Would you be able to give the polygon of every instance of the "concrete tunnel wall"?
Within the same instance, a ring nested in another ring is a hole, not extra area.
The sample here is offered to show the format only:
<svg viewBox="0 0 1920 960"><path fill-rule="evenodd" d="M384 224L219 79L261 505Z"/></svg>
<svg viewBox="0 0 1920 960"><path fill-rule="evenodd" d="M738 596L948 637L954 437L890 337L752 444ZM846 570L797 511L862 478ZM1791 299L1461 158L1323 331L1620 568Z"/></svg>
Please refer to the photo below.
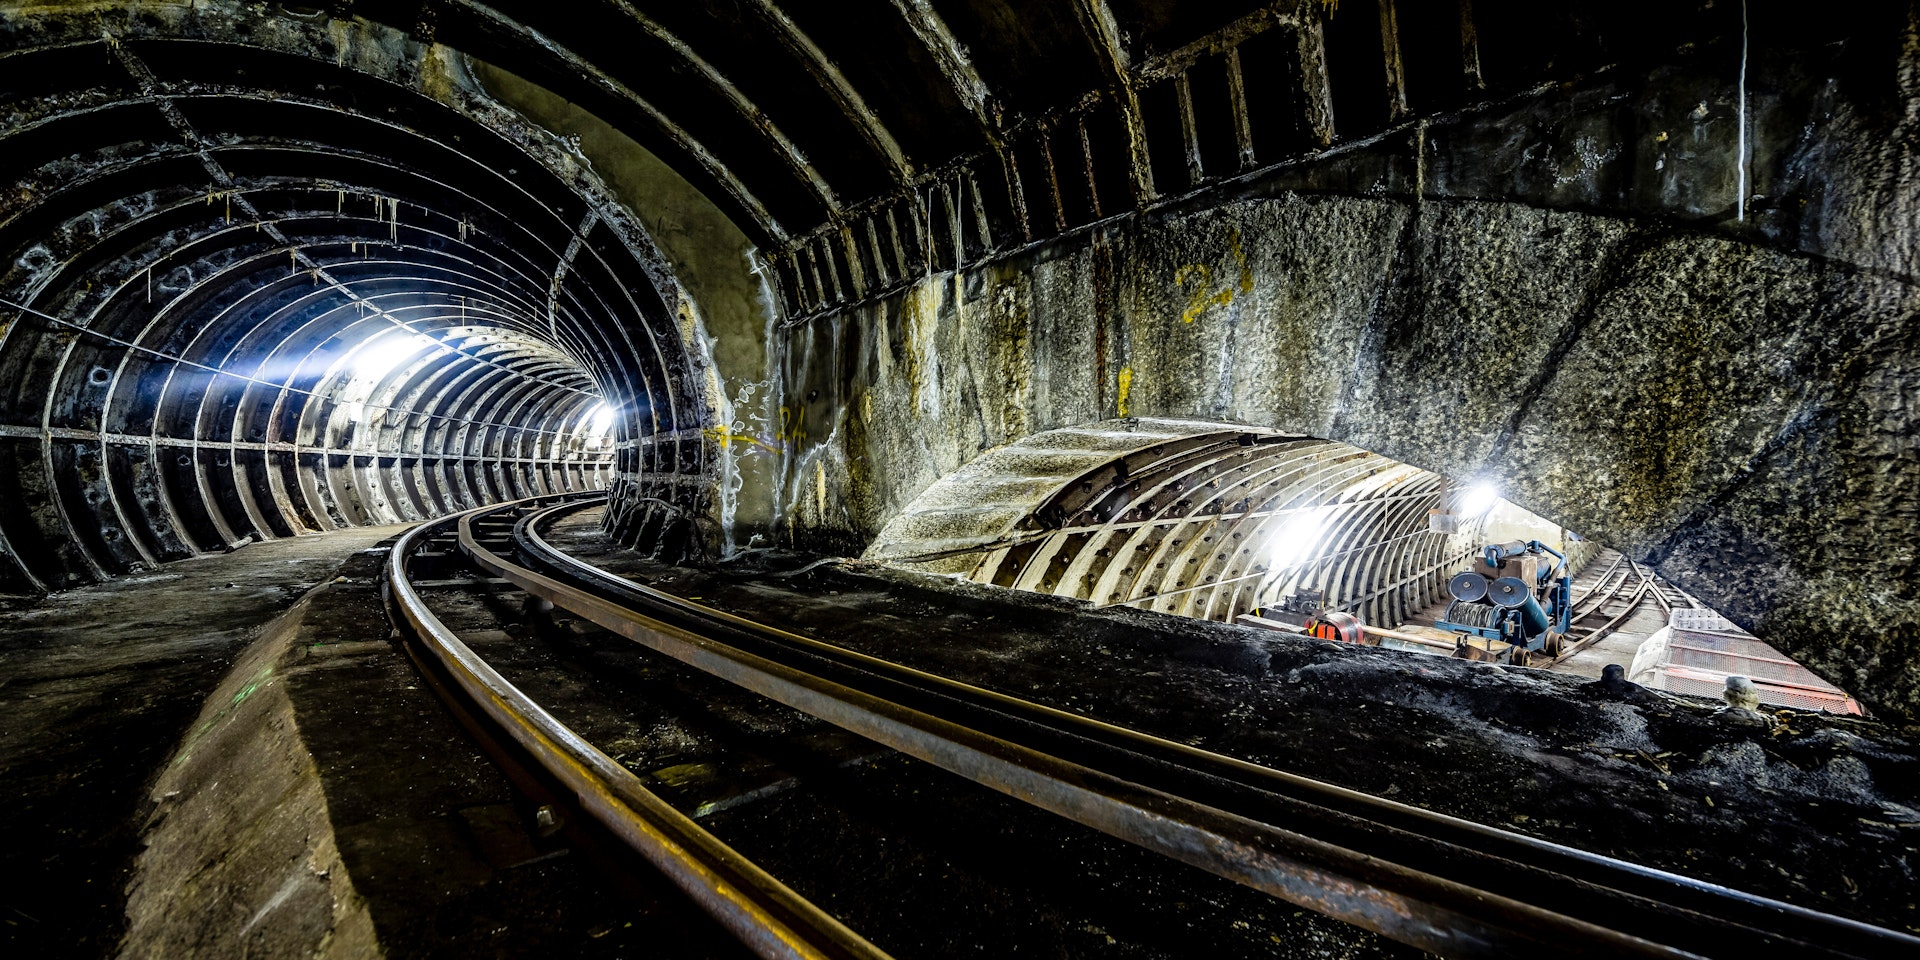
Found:
<svg viewBox="0 0 1920 960"><path fill-rule="evenodd" d="M800 545L856 551L929 485L991 448L1051 428L1129 415L1231 421L1342 441L1453 477L1492 480L1511 501L1633 555L1888 715L1920 712L1920 610L1914 559L1920 536L1916 334L1918 235L1903 215L1920 200L1906 128L1920 103L1920 54L1913 43L1869 76L1834 74L1816 55L1796 62L1797 85L1755 99L1751 215L1738 212L1728 139L1733 79L1665 68L1403 128L1368 142L955 271L934 272L897 294L827 312L786 334L782 364L790 460L782 496L786 531Z"/></svg>

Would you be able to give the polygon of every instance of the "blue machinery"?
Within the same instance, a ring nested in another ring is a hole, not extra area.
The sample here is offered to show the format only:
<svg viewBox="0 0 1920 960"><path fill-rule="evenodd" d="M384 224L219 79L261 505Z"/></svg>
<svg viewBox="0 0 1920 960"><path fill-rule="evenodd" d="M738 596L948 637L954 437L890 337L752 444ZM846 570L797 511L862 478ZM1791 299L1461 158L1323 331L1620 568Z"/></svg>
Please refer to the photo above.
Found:
<svg viewBox="0 0 1920 960"><path fill-rule="evenodd" d="M1545 649L1555 635L1564 636L1570 627L1571 594L1565 555L1536 540L1491 544L1476 558L1472 569L1457 574L1448 582L1452 601L1437 626L1461 634L1464 655L1522 663L1526 653Z"/></svg>

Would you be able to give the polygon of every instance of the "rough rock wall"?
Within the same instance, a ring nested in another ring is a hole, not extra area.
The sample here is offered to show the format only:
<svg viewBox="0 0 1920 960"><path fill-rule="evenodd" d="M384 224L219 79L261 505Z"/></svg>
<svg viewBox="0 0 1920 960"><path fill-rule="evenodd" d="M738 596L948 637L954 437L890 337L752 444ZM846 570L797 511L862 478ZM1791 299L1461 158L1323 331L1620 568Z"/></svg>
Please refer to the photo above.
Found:
<svg viewBox="0 0 1920 960"><path fill-rule="evenodd" d="M789 332L785 370L790 461L783 495L785 532L801 545L847 551L865 542L921 489L991 447L1043 430L1120 415L1237 421L1345 441L1449 476L1488 478L1512 501L1637 557L1884 712L1920 713L1920 598L1913 558L1920 539L1920 460L1908 435L1920 417L1913 228L1897 217L1920 193L1902 133L1920 110L1912 29L1870 69L1800 59L1774 89L1753 95L1750 211L1735 203L1727 84L1674 70L1558 92L1435 125L1422 123L1346 151L955 274L935 274L900 296L833 314Z"/></svg>

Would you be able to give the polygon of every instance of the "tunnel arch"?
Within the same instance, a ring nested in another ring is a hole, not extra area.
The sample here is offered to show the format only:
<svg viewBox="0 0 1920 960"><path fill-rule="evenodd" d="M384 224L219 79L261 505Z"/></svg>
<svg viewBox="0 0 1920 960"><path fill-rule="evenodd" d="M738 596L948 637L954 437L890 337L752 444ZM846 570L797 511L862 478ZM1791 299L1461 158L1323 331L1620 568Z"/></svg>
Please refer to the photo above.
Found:
<svg viewBox="0 0 1920 960"><path fill-rule="evenodd" d="M164 3L125 19L54 7L12 12L0 54L0 103L13 119L0 138L0 590L49 590L262 539L368 523L409 521L509 497L610 486L665 510L698 512L709 493L701 428L712 419L712 388L684 339L698 315L642 227L569 145L494 102L466 74L458 53L373 22L304 18L268 7L193 10Z"/></svg>
<svg viewBox="0 0 1920 960"><path fill-rule="evenodd" d="M1006 587L1081 599L1102 606L1123 604L1189 617L1228 621L1304 589L1320 590L1330 608L1352 611L1370 624L1390 626L1445 598L1445 582L1479 546L1484 511L1463 510L1464 490L1441 476L1341 442L1240 425L1152 418L1127 418L1037 433L989 451L935 483L888 523L864 554L865 559ZM1452 533L1434 532L1428 518L1432 511L1445 511L1461 520ZM1577 566L1592 552L1590 543L1573 558Z"/></svg>

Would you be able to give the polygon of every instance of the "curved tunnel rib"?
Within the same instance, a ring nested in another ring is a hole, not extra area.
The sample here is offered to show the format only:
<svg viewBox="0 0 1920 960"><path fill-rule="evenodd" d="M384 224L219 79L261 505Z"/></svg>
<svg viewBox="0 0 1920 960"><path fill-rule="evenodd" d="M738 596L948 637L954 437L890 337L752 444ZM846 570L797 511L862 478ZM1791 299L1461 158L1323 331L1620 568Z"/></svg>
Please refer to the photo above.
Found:
<svg viewBox="0 0 1920 960"><path fill-rule="evenodd" d="M1008 587L1208 619L1229 620L1302 589L1320 589L1331 607L1355 611L1372 624L1394 624L1440 597L1446 577L1477 543L1478 517L1457 534L1432 533L1427 515L1448 500L1444 478L1342 443L1218 424L1134 419L1049 431L989 453L930 489L882 532L867 556Z"/></svg>
<svg viewBox="0 0 1920 960"><path fill-rule="evenodd" d="M107 35L56 40L0 58L0 76L33 75L4 139L11 193L0 200L0 304L13 313L0 333L0 479L0 589L51 589L243 542L361 523L410 520L527 494L604 486L661 448L642 438L673 437L674 463L701 463L678 433L705 420L707 408L680 342L680 292L641 232L575 159L467 92L424 93L431 56L385 62L372 73L318 59L228 42ZM648 483L663 498L691 507L699 486Z"/></svg>

